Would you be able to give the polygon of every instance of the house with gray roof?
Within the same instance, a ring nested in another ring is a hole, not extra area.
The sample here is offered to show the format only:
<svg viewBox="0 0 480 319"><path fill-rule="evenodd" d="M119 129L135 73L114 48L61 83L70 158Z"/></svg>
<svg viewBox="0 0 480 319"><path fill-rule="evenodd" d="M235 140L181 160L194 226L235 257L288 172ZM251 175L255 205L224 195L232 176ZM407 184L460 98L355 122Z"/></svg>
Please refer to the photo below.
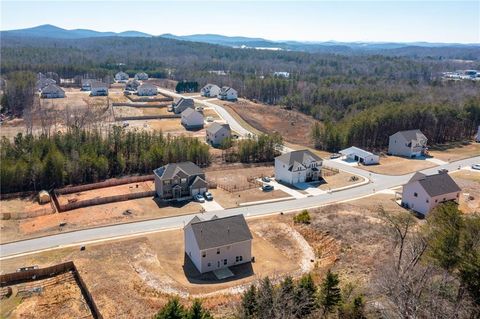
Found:
<svg viewBox="0 0 480 319"><path fill-rule="evenodd" d="M441 203L448 201L458 201L460 195L461 189L451 177L446 170L440 170L437 174L427 175L418 172L414 174L407 184L403 185L402 198L402 206L413 210L426 216L431 210Z"/></svg>
<svg viewBox="0 0 480 319"><path fill-rule="evenodd" d="M157 196L164 201L171 201L175 200L179 201L184 200L190 200L195 194L202 194L207 191L208 185L205 178L205 174L200 167L191 162L183 162L179 163L171 163L156 169L154 171L155 188Z"/></svg>
<svg viewBox="0 0 480 319"><path fill-rule="evenodd" d="M200 273L204 273L251 262L252 256L251 250L253 237L243 215L241 214L220 218L215 216L209 220L203 220L198 217L194 217L184 228L184 239L185 253L195 266Z"/></svg>
<svg viewBox="0 0 480 319"><path fill-rule="evenodd" d="M217 147L221 146L224 140L231 137L231 129L229 125L230 124L222 124L215 122L213 123L207 127L206 132L206 139L207 143L211 144L212 146Z"/></svg>
<svg viewBox="0 0 480 319"><path fill-rule="evenodd" d="M65 91L61 88L55 84L49 84L49 85L45 87L42 89L40 94L41 98L64 98L65 96Z"/></svg>
<svg viewBox="0 0 480 319"><path fill-rule="evenodd" d="M144 72L139 72L141 73L136 73L134 77L137 80L148 80L148 74Z"/></svg>
<svg viewBox="0 0 480 319"><path fill-rule="evenodd" d="M237 100L238 96L238 94L236 90L230 87L226 86L222 87L220 92L217 97L221 100L233 101Z"/></svg>
<svg viewBox="0 0 480 319"><path fill-rule="evenodd" d="M173 111L175 114L179 114L181 113L188 108L194 108L194 100L190 98L184 98L182 97L172 104Z"/></svg>
<svg viewBox="0 0 480 319"><path fill-rule="evenodd" d="M152 96L157 95L158 91L156 86L149 83L144 83L137 87L137 94L140 96Z"/></svg>
<svg viewBox="0 0 480 319"><path fill-rule="evenodd" d="M138 88L141 84L138 80L134 79L132 80L127 81L125 88L125 90L130 91L137 91Z"/></svg>
<svg viewBox="0 0 480 319"><path fill-rule="evenodd" d="M97 81L94 79L81 79L81 91L90 91L91 89L91 83Z"/></svg>
<svg viewBox="0 0 480 319"><path fill-rule="evenodd" d="M118 82L123 82L123 83L127 81L129 79L129 75L126 73L122 71L121 71L117 73L116 72L114 79Z"/></svg>
<svg viewBox="0 0 480 319"><path fill-rule="evenodd" d="M91 91L90 95L93 96L108 96L108 85L105 83L98 81L91 81L90 84L90 91Z"/></svg>
<svg viewBox="0 0 480 319"><path fill-rule="evenodd" d="M220 92L221 92L221 88L218 86L214 84L206 84L201 90L201 95L205 97L217 97Z"/></svg>
<svg viewBox="0 0 480 319"><path fill-rule="evenodd" d="M389 137L389 142L388 153L392 155L408 157L413 158L411 157L423 156L427 153L427 143L428 139L419 129L412 130L400 131L394 134Z"/></svg>
<svg viewBox="0 0 480 319"><path fill-rule="evenodd" d="M181 122L182 124L185 128L190 130L203 128L204 124L204 119L203 115L199 112L191 108L186 108L181 114Z"/></svg>
<svg viewBox="0 0 480 319"><path fill-rule="evenodd" d="M276 181L292 185L300 183L319 181L321 178L321 169L323 161L320 157L308 150L297 150L279 156L275 158L275 177Z"/></svg>
<svg viewBox="0 0 480 319"><path fill-rule="evenodd" d="M39 91L43 90L43 89L49 85L54 84L56 84L56 81L50 78L43 77L43 78L38 79L36 82L36 89Z"/></svg>

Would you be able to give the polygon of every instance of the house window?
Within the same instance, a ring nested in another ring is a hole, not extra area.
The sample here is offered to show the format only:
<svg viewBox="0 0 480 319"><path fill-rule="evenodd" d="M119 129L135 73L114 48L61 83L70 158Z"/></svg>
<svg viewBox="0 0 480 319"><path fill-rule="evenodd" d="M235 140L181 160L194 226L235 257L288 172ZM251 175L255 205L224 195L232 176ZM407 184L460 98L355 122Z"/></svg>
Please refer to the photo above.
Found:
<svg viewBox="0 0 480 319"><path fill-rule="evenodd" d="M182 178L181 181L181 183L186 183L187 182L187 178Z"/></svg>
<svg viewBox="0 0 480 319"><path fill-rule="evenodd" d="M429 201L430 200L426 199L426 203L429 203Z"/></svg>
<svg viewBox="0 0 480 319"><path fill-rule="evenodd" d="M439 201L436 199L435 202L436 203Z"/></svg>
<svg viewBox="0 0 480 319"><path fill-rule="evenodd" d="M164 183L164 185L170 185L170 180L166 180L162 183Z"/></svg>
<svg viewBox="0 0 480 319"><path fill-rule="evenodd" d="M236 262L240 262L243 261L243 256L236 256Z"/></svg>
<svg viewBox="0 0 480 319"><path fill-rule="evenodd" d="M224 265L227 265L227 259L224 259L223 262Z"/></svg>
<svg viewBox="0 0 480 319"><path fill-rule="evenodd" d="M211 263L210 262L207 264L209 268L210 266L211 268Z"/></svg>
<svg viewBox="0 0 480 319"><path fill-rule="evenodd" d="M202 253L202 257L205 258L206 257L206 253L204 250Z"/></svg>
<svg viewBox="0 0 480 319"><path fill-rule="evenodd" d="M217 254L220 254L220 249L217 249Z"/></svg>
<svg viewBox="0 0 480 319"><path fill-rule="evenodd" d="M415 191L414 196L414 197L418 197L418 195Z"/></svg>

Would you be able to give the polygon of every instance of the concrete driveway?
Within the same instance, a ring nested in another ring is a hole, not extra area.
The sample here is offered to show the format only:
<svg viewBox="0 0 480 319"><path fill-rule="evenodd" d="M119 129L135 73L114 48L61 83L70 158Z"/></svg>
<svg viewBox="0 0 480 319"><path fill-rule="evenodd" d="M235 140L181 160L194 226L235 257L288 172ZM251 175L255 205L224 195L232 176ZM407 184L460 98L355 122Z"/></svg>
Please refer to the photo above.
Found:
<svg viewBox="0 0 480 319"><path fill-rule="evenodd" d="M214 200L210 200L212 201L205 201L205 203L201 203L201 205L205 210L207 212L213 211L217 211L224 210L224 208Z"/></svg>

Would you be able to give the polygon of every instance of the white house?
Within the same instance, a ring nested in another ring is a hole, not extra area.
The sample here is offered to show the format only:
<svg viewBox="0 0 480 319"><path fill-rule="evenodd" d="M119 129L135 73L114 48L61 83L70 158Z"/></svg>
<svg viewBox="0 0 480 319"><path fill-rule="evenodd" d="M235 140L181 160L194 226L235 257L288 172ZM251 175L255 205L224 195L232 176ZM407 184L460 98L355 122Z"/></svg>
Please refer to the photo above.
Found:
<svg viewBox="0 0 480 319"><path fill-rule="evenodd" d="M277 72L279 71L273 73L274 78L275 77L279 77L288 78L290 77L290 73L289 72L281 71Z"/></svg>
<svg viewBox="0 0 480 319"><path fill-rule="evenodd" d="M184 228L184 237L185 253L195 266L200 273L204 273L251 262L252 256L251 250L253 237L243 215L241 214L232 216L220 218L215 216L209 220L203 220L198 217L194 217Z"/></svg>
<svg viewBox="0 0 480 319"><path fill-rule="evenodd" d="M152 96L157 95L157 87L151 84L147 83L144 83L137 87L137 94L140 96Z"/></svg>
<svg viewBox="0 0 480 319"><path fill-rule="evenodd" d="M217 97L221 100L233 101L237 100L238 96L237 91L230 87L225 86L223 87L222 87L220 92Z"/></svg>
<svg viewBox="0 0 480 319"><path fill-rule="evenodd" d="M203 128L204 124L204 119L203 115L199 112L191 108L186 108L181 114L181 120L182 126L183 124L186 129L196 129Z"/></svg>
<svg viewBox="0 0 480 319"><path fill-rule="evenodd" d="M229 124L220 124L216 122L215 122L206 128L206 139L207 143L208 143L215 147L221 146L224 140L231 137L231 130Z"/></svg>
<svg viewBox="0 0 480 319"><path fill-rule="evenodd" d="M136 91L141 84L138 80L135 79L127 81L125 88L125 90L130 91Z"/></svg>
<svg viewBox="0 0 480 319"><path fill-rule="evenodd" d="M461 189L449 175L446 170L440 170L437 174L431 175L426 175L418 172L414 174L407 184L403 185L402 200L402 206L413 210L424 215L426 215L440 203L448 201L457 201L459 198Z"/></svg>
<svg viewBox="0 0 480 319"><path fill-rule="evenodd" d="M221 90L222 89L218 86L214 84L206 84L201 90L201 95L205 97L216 97L220 94Z"/></svg>
<svg viewBox="0 0 480 319"><path fill-rule="evenodd" d="M173 104L173 111L175 114L179 114L181 113L188 108L194 108L194 100L190 98L183 98L184 97L181 98Z"/></svg>
<svg viewBox="0 0 480 319"><path fill-rule="evenodd" d="M65 96L65 91L61 88L55 84L49 84L48 86L44 87L41 91L40 96L41 94L41 98L64 98Z"/></svg>
<svg viewBox="0 0 480 319"><path fill-rule="evenodd" d="M476 135L475 140L476 142L480 142L480 125L478 128L478 131Z"/></svg>
<svg viewBox="0 0 480 319"><path fill-rule="evenodd" d="M141 73L136 73L134 77L137 80L148 80L148 74L144 72L139 72Z"/></svg>
<svg viewBox="0 0 480 319"><path fill-rule="evenodd" d="M118 82L125 82L129 79L129 75L126 73L122 71L121 71L117 73L116 72L115 79Z"/></svg>
<svg viewBox="0 0 480 319"><path fill-rule="evenodd" d="M81 79L81 90L84 91L90 91L91 89L91 83L95 81L94 79Z"/></svg>
<svg viewBox="0 0 480 319"><path fill-rule="evenodd" d="M108 96L108 85L102 82L98 81L92 81L90 84L90 91L91 91L90 95L93 96Z"/></svg>
<svg viewBox="0 0 480 319"><path fill-rule="evenodd" d="M389 137L389 141L388 154L409 157L413 157L422 156L426 154L427 150L427 143L428 139L419 129L414 130L400 131L394 134Z"/></svg>
<svg viewBox="0 0 480 319"><path fill-rule="evenodd" d="M339 153L345 156L347 161L354 161L364 165L368 165L377 164L379 163L379 156L367 151L354 146L353 146L346 149L340 151Z"/></svg>
<svg viewBox="0 0 480 319"><path fill-rule="evenodd" d="M290 152L289 152L275 158L275 178L277 181L293 185L299 183L317 181L321 179L321 169L323 161L320 157L308 150L299 150Z"/></svg>

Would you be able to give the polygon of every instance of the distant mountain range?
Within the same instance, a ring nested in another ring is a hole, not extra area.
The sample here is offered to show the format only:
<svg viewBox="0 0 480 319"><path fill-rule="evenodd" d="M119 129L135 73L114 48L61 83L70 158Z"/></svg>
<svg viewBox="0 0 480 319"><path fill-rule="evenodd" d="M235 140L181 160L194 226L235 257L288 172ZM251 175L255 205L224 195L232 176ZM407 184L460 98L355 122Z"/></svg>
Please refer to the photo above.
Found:
<svg viewBox="0 0 480 319"><path fill-rule="evenodd" d="M282 41L274 41L261 38L253 38L237 36L232 37L214 34L199 34L180 36L169 34L163 34L158 37L187 41L199 42L234 47L263 49L280 50L287 50L317 52L345 52L358 51L373 52L381 50L397 50L407 48L475 48L480 47L480 43L474 44L438 43L419 42L407 43L383 42L338 42L334 41L318 42ZM102 32L85 29L78 29L68 30L48 24L30 28L15 30L1 31L2 36L14 36L23 37L65 39L74 39L100 37L154 37L153 35L136 31L127 31L118 33L114 32Z"/></svg>

